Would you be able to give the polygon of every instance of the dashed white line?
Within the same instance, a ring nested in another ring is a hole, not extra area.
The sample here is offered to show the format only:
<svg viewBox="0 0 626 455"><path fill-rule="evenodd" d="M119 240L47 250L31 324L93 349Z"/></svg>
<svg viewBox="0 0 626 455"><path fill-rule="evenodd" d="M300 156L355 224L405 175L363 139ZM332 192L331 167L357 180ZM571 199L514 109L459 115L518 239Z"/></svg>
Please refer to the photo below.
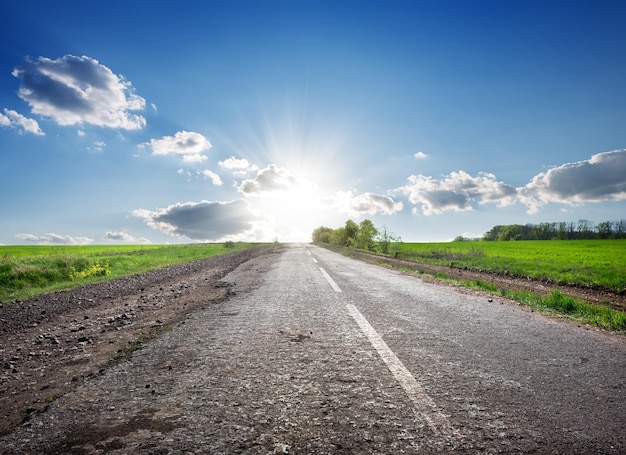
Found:
<svg viewBox="0 0 626 455"><path fill-rule="evenodd" d="M424 419L434 433L444 435L456 435L460 434L456 429L452 427L446 415L442 413L436 404L402 362L386 343L357 308L352 304L346 304L347 309L378 353L394 377L414 404L416 410ZM322 274L336 292L343 292L324 268L318 267Z"/></svg>
<svg viewBox="0 0 626 455"><path fill-rule="evenodd" d="M323 275L329 283L334 290L339 293L342 292L341 288L339 288L339 287L326 271L321 267L319 269Z"/></svg>
<svg viewBox="0 0 626 455"><path fill-rule="evenodd" d="M450 435L459 433L450 424L447 416L442 413L429 395L424 390L416 379L396 355L388 346L382 338L353 304L347 304L346 306L349 312L378 353L393 375L407 394L414 404L417 410L427 422L432 431L438 434L445 434Z"/></svg>
<svg viewBox="0 0 626 455"><path fill-rule="evenodd" d="M319 262L314 258L312 258L312 261L315 263Z"/></svg>

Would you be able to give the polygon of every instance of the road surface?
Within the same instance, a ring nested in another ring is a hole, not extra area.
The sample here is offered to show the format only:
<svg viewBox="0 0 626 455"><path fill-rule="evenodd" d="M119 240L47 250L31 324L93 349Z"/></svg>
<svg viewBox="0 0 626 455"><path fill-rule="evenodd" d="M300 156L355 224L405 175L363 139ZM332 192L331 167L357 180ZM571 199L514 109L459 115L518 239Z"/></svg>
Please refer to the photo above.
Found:
<svg viewBox="0 0 626 455"><path fill-rule="evenodd" d="M364 263L309 245L293 245L276 254L249 261L226 277L235 294L226 301L189 316L188 320L134 353L132 359L108 369L73 392L56 400L47 412L36 417L0 441L2 453L392 453L626 453L626 345L625 338L543 316L513 303L425 282L416 277Z"/></svg>

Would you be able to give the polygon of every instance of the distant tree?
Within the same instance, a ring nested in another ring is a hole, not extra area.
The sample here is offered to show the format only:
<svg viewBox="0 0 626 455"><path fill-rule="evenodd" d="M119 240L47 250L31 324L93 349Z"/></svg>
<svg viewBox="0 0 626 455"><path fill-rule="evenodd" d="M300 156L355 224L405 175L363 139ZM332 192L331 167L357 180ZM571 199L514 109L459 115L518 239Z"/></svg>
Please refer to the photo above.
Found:
<svg viewBox="0 0 626 455"><path fill-rule="evenodd" d="M575 222L572 221L567 223L567 239L572 240L577 239L578 237Z"/></svg>
<svg viewBox="0 0 626 455"><path fill-rule="evenodd" d="M534 226L532 230L533 232L532 239L541 240L549 240L554 237L554 224L552 223L544 222Z"/></svg>
<svg viewBox="0 0 626 455"><path fill-rule="evenodd" d="M343 226L339 228L335 229L332 233L330 237L330 244L337 246L348 246L348 239L346 230Z"/></svg>
<svg viewBox="0 0 626 455"><path fill-rule="evenodd" d="M374 238L378 233L378 231L370 220L366 219L359 224L359 228L357 237L356 242L354 246L358 249L374 251L376 246L374 242Z"/></svg>
<svg viewBox="0 0 626 455"><path fill-rule="evenodd" d="M626 220L612 221L603 221L596 225L591 221L582 219L577 222L566 222L550 223L546 222L535 225L531 224L521 225L497 225L484 234L482 239L486 241L529 240L566 240L589 239L622 239L626 238ZM458 236L455 240L459 241Z"/></svg>
<svg viewBox="0 0 626 455"><path fill-rule="evenodd" d="M593 224L592 222L587 220L581 219L578 223L578 230L579 238L584 239L590 239L594 237L593 228Z"/></svg>
<svg viewBox="0 0 626 455"><path fill-rule="evenodd" d="M619 239L623 239L626 238L626 220L622 219L613 223L614 237Z"/></svg>
<svg viewBox="0 0 626 455"><path fill-rule="evenodd" d="M563 240L567 239L567 223L563 222L559 222L557 227L556 230L554 238L559 240Z"/></svg>
<svg viewBox="0 0 626 455"><path fill-rule="evenodd" d="M313 230L312 239L313 243L320 243L331 244L331 236L333 232L333 229L325 226L321 226Z"/></svg>
<svg viewBox="0 0 626 455"><path fill-rule="evenodd" d="M347 240L346 246L352 246L356 243L359 232L359 226L352 220L350 219L345 222L345 232Z"/></svg>
<svg viewBox="0 0 626 455"><path fill-rule="evenodd" d="M390 231L389 232L384 224L382 230L378 232L375 239L378 243L380 250L383 254L389 254L393 246L401 242L401 238Z"/></svg>
<svg viewBox="0 0 626 455"><path fill-rule="evenodd" d="M504 241L509 240L523 240L525 231L526 231L526 227L521 225L513 224L515 225L510 225L504 226L499 235L498 240Z"/></svg>
<svg viewBox="0 0 626 455"><path fill-rule="evenodd" d="M608 239L612 237L613 233L613 227L611 222L607 221L603 222L601 222L597 224L596 229L598 237L598 238L603 239Z"/></svg>
<svg viewBox="0 0 626 455"><path fill-rule="evenodd" d="M501 230L505 227L501 225L497 225L493 227L485 234L484 233L483 240L488 241L495 241L499 240Z"/></svg>

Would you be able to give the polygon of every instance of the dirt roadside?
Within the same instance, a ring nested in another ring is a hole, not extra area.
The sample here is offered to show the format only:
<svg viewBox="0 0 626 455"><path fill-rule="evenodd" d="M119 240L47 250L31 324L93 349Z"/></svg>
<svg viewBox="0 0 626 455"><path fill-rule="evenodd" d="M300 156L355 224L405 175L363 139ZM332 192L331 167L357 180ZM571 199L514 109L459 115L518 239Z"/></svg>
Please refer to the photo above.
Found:
<svg viewBox="0 0 626 455"><path fill-rule="evenodd" d="M209 305L221 302L230 295L232 284L221 281L225 275L250 259L264 255L279 254L283 245L271 246L237 252L109 282L41 296L34 299L0 306L0 435L9 433L15 426L44 410L58 397L101 373L109 366L127 357L143 343L183 321L192 313ZM538 293L549 293L555 288L543 283L442 267L427 267L421 264L364 254L357 254L359 259L390 266L400 266L429 273L444 272L451 278L461 280L473 280L479 278L502 287L531 290ZM591 302L607 304L626 311L626 296L613 295L595 290L559 288L564 293Z"/></svg>
<svg viewBox="0 0 626 455"><path fill-rule="evenodd" d="M281 245L272 245L227 254L113 281L40 296L29 300L0 305L0 435L9 433L16 425L45 410L58 397L77 387L90 378L100 374L109 366L125 358L144 343L184 320L192 313L208 305L218 303L229 296L231 285L220 280L228 273L252 258L280 251Z"/></svg>

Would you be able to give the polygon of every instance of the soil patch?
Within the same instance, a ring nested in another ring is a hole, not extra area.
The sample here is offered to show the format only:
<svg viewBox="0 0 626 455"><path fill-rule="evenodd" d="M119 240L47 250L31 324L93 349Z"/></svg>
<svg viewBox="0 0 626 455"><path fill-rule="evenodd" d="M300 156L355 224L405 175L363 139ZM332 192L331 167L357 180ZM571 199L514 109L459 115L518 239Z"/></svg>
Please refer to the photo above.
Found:
<svg viewBox="0 0 626 455"><path fill-rule="evenodd" d="M232 284L220 280L242 263L260 255L277 253L282 246L272 245L222 255L108 282L40 296L29 300L0 305L0 435L7 434L17 425L44 410L58 397L77 387L89 378L100 374L113 363L127 357L144 343L183 321L192 313L206 306L220 302L230 295Z"/></svg>

